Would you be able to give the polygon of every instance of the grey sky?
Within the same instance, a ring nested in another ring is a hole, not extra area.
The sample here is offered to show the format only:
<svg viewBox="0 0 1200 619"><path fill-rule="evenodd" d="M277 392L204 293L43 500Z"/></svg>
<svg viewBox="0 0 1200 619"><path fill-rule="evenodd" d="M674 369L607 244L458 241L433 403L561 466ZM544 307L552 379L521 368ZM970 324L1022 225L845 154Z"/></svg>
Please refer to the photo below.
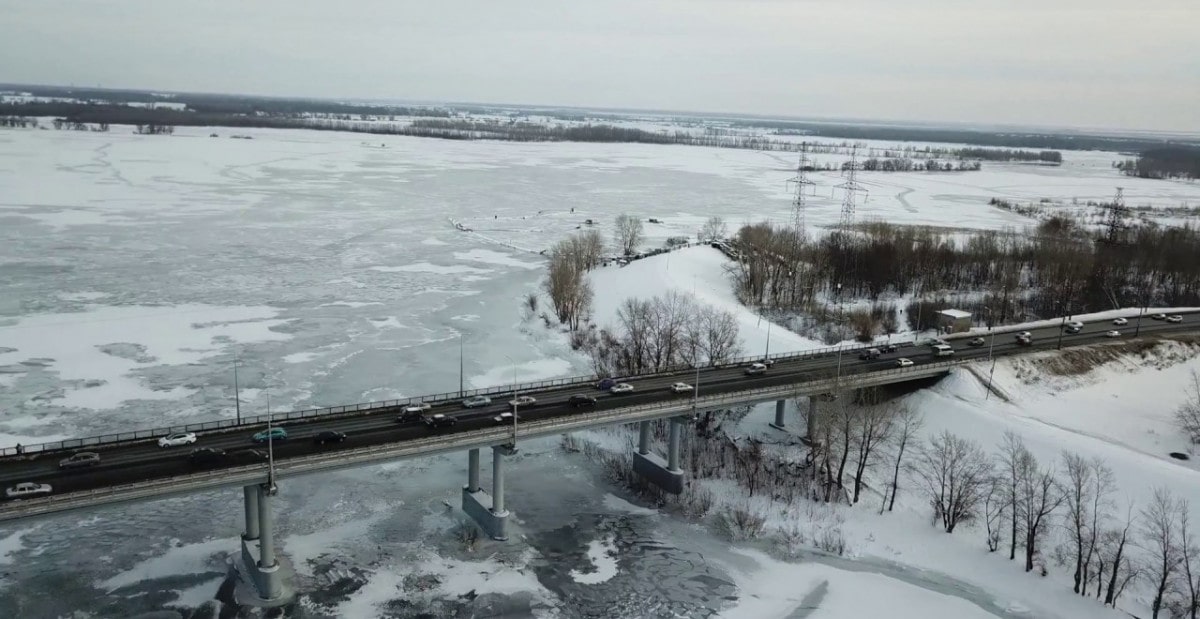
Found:
<svg viewBox="0 0 1200 619"><path fill-rule="evenodd" d="M885 119L1082 126L1195 131L1200 123L1200 0L639 0L341 0L36 0L0 0L0 81L286 95L552 104Z"/></svg>

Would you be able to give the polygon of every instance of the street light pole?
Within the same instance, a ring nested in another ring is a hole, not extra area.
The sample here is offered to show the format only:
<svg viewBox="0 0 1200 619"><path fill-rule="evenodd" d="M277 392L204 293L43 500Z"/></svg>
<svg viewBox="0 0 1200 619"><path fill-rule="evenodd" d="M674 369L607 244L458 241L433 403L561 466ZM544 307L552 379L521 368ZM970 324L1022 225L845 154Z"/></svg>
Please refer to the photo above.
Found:
<svg viewBox="0 0 1200 619"><path fill-rule="evenodd" d="M992 388L995 366L995 359L993 354L995 341L995 333L990 326L989 329L991 337L989 349L989 359L991 363L991 368L989 374L988 385L985 394L985 400L989 399Z"/></svg>
<svg viewBox="0 0 1200 619"><path fill-rule="evenodd" d="M237 419L237 425L241 426L240 404L240 400L238 378L238 360L235 356L234 365L235 393L235 407Z"/></svg>
<svg viewBox="0 0 1200 619"><path fill-rule="evenodd" d="M518 398L516 364L511 356L504 355L511 362L513 377L513 391L512 410L513 424L512 428L513 432L512 447L515 450L517 439L517 434L518 412L519 407Z"/></svg>
<svg viewBox="0 0 1200 619"><path fill-rule="evenodd" d="M460 344L460 382L459 397L461 398L464 392L464 366L463 343L462 333L460 332L459 336Z"/></svg>

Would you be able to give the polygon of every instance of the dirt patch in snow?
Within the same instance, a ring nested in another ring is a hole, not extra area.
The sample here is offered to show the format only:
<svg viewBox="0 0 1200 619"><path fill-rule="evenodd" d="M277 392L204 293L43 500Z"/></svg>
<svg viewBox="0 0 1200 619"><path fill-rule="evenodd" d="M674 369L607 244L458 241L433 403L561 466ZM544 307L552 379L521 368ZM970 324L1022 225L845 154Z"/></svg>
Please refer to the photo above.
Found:
<svg viewBox="0 0 1200 619"><path fill-rule="evenodd" d="M1076 348L1014 360L1013 366L1017 376L1025 383L1038 383L1044 376L1067 377L1078 377L1109 363L1120 363L1131 368L1149 367L1161 369L1183 363L1200 355L1200 336L1185 335L1159 339L1150 339Z"/></svg>

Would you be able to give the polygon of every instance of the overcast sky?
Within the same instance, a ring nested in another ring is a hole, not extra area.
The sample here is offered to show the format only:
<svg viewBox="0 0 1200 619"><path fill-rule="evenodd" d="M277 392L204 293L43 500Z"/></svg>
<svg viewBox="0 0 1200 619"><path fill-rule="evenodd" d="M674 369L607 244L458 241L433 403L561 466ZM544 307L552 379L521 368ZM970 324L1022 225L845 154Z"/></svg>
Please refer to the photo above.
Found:
<svg viewBox="0 0 1200 619"><path fill-rule="evenodd" d="M282 95L622 107L852 118L1028 124L1196 131L1200 126L1200 0L306 0L0 0L0 81Z"/></svg>

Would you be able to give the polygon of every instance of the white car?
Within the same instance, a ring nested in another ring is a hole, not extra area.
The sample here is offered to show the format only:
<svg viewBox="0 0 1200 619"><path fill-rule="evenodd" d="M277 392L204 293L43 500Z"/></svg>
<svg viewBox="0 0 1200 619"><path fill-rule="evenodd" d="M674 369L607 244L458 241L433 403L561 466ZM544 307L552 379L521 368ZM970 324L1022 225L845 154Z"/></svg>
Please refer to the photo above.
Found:
<svg viewBox="0 0 1200 619"><path fill-rule="evenodd" d="M671 385L670 390L675 393L686 393L692 391L692 386L682 382L678 382Z"/></svg>
<svg viewBox="0 0 1200 619"><path fill-rule="evenodd" d="M403 412L407 414L420 414L430 410L432 408L431 404L422 402L411 404L403 409Z"/></svg>
<svg viewBox="0 0 1200 619"><path fill-rule="evenodd" d="M634 387L632 384L623 382L613 385L610 389L610 393L616 394L625 393L629 393L634 391Z"/></svg>
<svg viewBox="0 0 1200 619"><path fill-rule="evenodd" d="M902 368L906 367L910 367L914 365L913 361L907 358L901 358L896 361L896 366Z"/></svg>
<svg viewBox="0 0 1200 619"><path fill-rule="evenodd" d="M1032 334L1027 331L1023 331L1015 334L1015 339L1032 339Z"/></svg>
<svg viewBox="0 0 1200 619"><path fill-rule="evenodd" d="M1149 316L1154 320L1165 320L1167 316L1165 314L1161 313L1156 313Z"/></svg>
<svg viewBox="0 0 1200 619"><path fill-rule="evenodd" d="M194 444L197 440L195 433L189 432L183 433L176 433L163 437L158 440L158 446L164 448Z"/></svg>
<svg viewBox="0 0 1200 619"><path fill-rule="evenodd" d="M1123 317L1119 317L1112 320L1112 324L1118 326L1123 326L1128 325L1128 319Z"/></svg>
<svg viewBox="0 0 1200 619"><path fill-rule="evenodd" d="M534 397L526 395L522 395L508 402L508 405L513 408L519 407L525 407L535 405L537 401Z"/></svg>
<svg viewBox="0 0 1200 619"><path fill-rule="evenodd" d="M1166 318L1166 322L1171 323L1182 323L1183 319L1182 315L1171 315Z"/></svg>
<svg viewBox="0 0 1200 619"><path fill-rule="evenodd" d="M1111 330L1107 332L1106 332L1105 336L1111 338L1116 338L1121 336L1121 332L1117 330Z"/></svg>
<svg viewBox="0 0 1200 619"><path fill-rule="evenodd" d="M763 374L767 371L767 366L762 363L754 363L745 369L744 373L747 375L754 375Z"/></svg>
<svg viewBox="0 0 1200 619"><path fill-rule="evenodd" d="M48 494L52 492L52 487L48 484L40 484L32 482L23 482L11 487L7 488L5 492L5 497L9 499L19 499L44 494Z"/></svg>

